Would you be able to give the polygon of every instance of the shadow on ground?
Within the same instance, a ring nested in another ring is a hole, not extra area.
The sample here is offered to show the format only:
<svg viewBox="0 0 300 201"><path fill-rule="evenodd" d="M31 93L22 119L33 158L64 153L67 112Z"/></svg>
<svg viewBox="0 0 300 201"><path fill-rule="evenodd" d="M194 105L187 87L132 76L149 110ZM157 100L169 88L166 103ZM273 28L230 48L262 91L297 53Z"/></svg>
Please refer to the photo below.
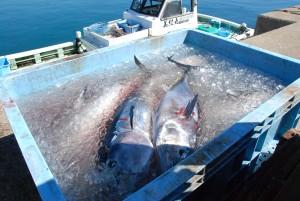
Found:
<svg viewBox="0 0 300 201"><path fill-rule="evenodd" d="M14 135L10 135L0 138L0 201L39 201L40 199L29 171L24 160L15 138Z"/></svg>

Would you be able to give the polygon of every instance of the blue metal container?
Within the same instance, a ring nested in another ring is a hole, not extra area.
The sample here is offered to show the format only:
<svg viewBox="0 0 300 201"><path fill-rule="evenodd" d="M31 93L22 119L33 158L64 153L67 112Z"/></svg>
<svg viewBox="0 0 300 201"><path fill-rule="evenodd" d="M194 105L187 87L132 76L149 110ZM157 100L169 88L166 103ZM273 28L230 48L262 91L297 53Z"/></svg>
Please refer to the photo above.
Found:
<svg viewBox="0 0 300 201"><path fill-rule="evenodd" d="M261 159L266 155L272 153L280 137L286 130L295 126L299 120L300 84L300 61L295 59L284 56L220 37L208 34L195 30L185 30L174 32L162 37L140 40L133 43L124 44L116 47L108 47L90 52L76 59L53 64L47 64L27 69L18 70L0 78L0 97L7 115L12 127L21 150L41 197L43 201L54 200L58 201L66 199L45 161L17 105L14 100L25 95L29 95L35 92L49 88L62 79L67 79L76 74L88 74L97 69L101 69L107 66L114 66L120 62L132 59L133 55L145 54L154 50L162 50L182 43L203 48L209 51L217 53L250 67L258 69L279 79L285 83L287 87L214 139L186 159L127 198L127 200L143 200L180 199L217 173L221 175L224 180L228 180L245 168L254 169L259 167Z"/></svg>

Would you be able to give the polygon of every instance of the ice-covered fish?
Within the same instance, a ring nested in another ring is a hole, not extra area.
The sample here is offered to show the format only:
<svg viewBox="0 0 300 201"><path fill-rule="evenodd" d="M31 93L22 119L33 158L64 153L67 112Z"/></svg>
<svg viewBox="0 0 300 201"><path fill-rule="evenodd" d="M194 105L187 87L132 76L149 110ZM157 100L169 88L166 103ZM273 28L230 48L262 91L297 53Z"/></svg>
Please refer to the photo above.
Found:
<svg viewBox="0 0 300 201"><path fill-rule="evenodd" d="M163 172L175 165L180 161L192 153L196 145L196 136L199 125L199 115L197 102L198 96L194 94L187 81L186 72L182 79L177 82L165 95L162 99L156 114L154 125L154 139L161 172Z"/></svg>
<svg viewBox="0 0 300 201"><path fill-rule="evenodd" d="M150 158L150 153L149 146L153 150L152 144L145 144L151 142L152 138L152 123L151 118L153 113L157 108L160 102L161 96L162 98L171 86L175 84L179 74L181 77L182 71L176 71L176 67L171 66L167 73L162 73L158 70L152 71L150 67L146 67L139 59L135 57L135 62L143 71L148 72L149 79L140 86L135 93L133 98L126 102L117 119L114 130L115 136L108 140L111 145L109 149L109 166L119 166L120 171L131 173L143 172L146 173L149 166ZM150 171L155 172L155 169ZM171 73L170 70L174 70Z"/></svg>
<svg viewBox="0 0 300 201"><path fill-rule="evenodd" d="M106 133L108 125L112 122L112 118L118 109L130 95L131 96L147 79L148 74L142 70L138 70L128 76L120 75L114 75L110 77L101 79L103 82L99 83L96 80L82 86L72 86L74 93L70 93L70 98L65 101L69 108L57 107L60 111L54 116L49 119L49 126L44 127L55 131L52 135L49 135L42 139L51 138L54 143L49 145L53 151L55 159L51 160L51 166L56 167L53 171L61 184L64 192L74 192L69 189L78 189L77 198L79 199L95 189L92 189L90 184L96 182L88 178L97 178L95 169L99 167L98 158L99 144ZM61 87L61 94L68 93L69 87L64 90ZM52 112L56 107L53 107L45 111L48 113ZM106 84L105 79L114 79L114 82L109 81ZM70 172L74 173L66 179L66 175ZM57 102L55 98L51 102ZM77 89L81 87L81 92ZM68 197L73 196L68 194ZM63 138L64 143L61 142Z"/></svg>
<svg viewBox="0 0 300 201"><path fill-rule="evenodd" d="M110 168L117 168L118 172L138 175L142 176L147 175L152 159L153 151L154 151L152 142L151 141L151 133L152 111L150 107L141 99L135 97L130 99L125 103L124 107L121 112L116 123L112 138L109 145L109 150L108 159L107 163Z"/></svg>

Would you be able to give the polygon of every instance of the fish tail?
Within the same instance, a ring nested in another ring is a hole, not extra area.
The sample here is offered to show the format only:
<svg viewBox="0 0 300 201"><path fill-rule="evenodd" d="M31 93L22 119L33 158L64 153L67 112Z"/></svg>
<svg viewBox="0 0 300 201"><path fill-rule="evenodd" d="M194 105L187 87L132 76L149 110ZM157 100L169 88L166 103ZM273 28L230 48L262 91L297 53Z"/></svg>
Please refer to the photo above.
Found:
<svg viewBox="0 0 300 201"><path fill-rule="evenodd" d="M191 69L195 69L199 68L196 66L185 64L184 64L173 59L173 57L174 55L170 56L167 57L168 61L172 62L173 63L179 68L183 70L186 75Z"/></svg>

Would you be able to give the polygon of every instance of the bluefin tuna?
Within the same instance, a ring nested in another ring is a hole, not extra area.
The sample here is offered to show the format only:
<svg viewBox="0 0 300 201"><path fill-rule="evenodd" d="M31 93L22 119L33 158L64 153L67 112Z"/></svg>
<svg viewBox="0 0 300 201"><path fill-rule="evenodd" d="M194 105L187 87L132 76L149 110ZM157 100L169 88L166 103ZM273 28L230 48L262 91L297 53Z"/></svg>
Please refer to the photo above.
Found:
<svg viewBox="0 0 300 201"><path fill-rule="evenodd" d="M155 112L160 104L160 99L170 92L169 89L175 87L179 76L183 77L184 75L181 70L176 71L173 65L169 67L168 73L156 73L162 69L156 69L156 71L151 71L135 57L135 63L148 74L148 79L139 87L134 95L135 98L132 98L124 104L124 107L117 118L112 138L108 140L109 148L108 165L113 168L117 168L119 172L135 174L145 174L149 173L149 166L152 160L150 156L152 153L149 148L153 151L153 146L150 145L151 140L157 141L153 137L153 124L151 124L151 117L154 110ZM189 107L194 107L196 98L191 102ZM190 113L187 109L186 116ZM180 66L180 68L186 71L186 69ZM194 117L197 113L193 112ZM188 94L191 91L187 90ZM189 86L187 85L181 84L184 86ZM136 128L134 125L136 121ZM181 154L184 155L185 151ZM146 132L149 135L145 135ZM192 146L188 145L186 146L190 147Z"/></svg>
<svg viewBox="0 0 300 201"><path fill-rule="evenodd" d="M141 90L150 78L152 74L135 56L135 62L143 72L147 75L145 80L130 97L126 100L115 114L114 117L114 122L106 136L105 143L107 152L106 159L106 170L110 169L110 172L114 174L118 184L118 192L124 195L135 190L144 184L152 178L151 166L153 161L154 149L151 137L152 137L152 122L153 110L151 105L143 95Z"/></svg>
<svg viewBox="0 0 300 201"><path fill-rule="evenodd" d="M93 83L82 86L82 90L74 94L74 101L69 104L71 115L68 114L64 115L64 111L60 112L54 117L51 124L48 129L53 129L57 137L55 142L58 142L64 139L65 143L56 143L55 150L55 159L48 161L61 168L56 168L54 172L59 181L65 181L65 175L69 172L77 172L64 184L63 188L67 193L69 188L84 189L85 192L78 190L80 195L84 195L93 190L86 187L90 186L91 180L86 178L97 178L95 169L102 169L103 164L98 162L99 145L107 132L107 128L111 125L112 119L118 108L148 79L148 73L140 69L135 72L125 76L121 75L115 75L106 79L115 79L115 81L106 83L104 82L106 78L103 78L103 86L99 87L99 83ZM53 111L52 107L49 111Z"/></svg>
<svg viewBox="0 0 300 201"><path fill-rule="evenodd" d="M152 161L151 157L153 152L152 137L152 126L153 128L152 119L153 113L157 108L160 102L160 100L166 92L176 81L174 81L173 77L177 78L178 74L174 69L174 66L169 68L168 72L172 69L174 70L170 73L166 73L157 72L163 69L156 69L155 71L151 71L149 67L147 67L135 56L135 63L141 69L148 74L148 79L137 90L134 95L129 101L125 102L124 107L117 118L113 131L113 138L109 134L106 144L110 144L108 149L109 153L107 164L113 168L118 167L118 172L134 174L142 174L146 175L149 174L149 166ZM156 171L152 169L150 174Z"/></svg>
<svg viewBox="0 0 300 201"><path fill-rule="evenodd" d="M199 125L199 110L197 102L199 96L194 94L188 83L186 74L190 69L187 65L183 69L185 72L182 77L165 95L162 99L156 113L154 124L154 139L161 172L163 172L175 165L180 161L192 153L196 145L196 136Z"/></svg>
<svg viewBox="0 0 300 201"><path fill-rule="evenodd" d="M110 141L108 160L108 166L111 168L117 168L118 172L131 174L135 174L146 175L149 170L150 165L152 160L152 156L154 151L153 145L151 139L151 131L152 127L151 123L152 115L152 111L150 107L141 99L135 97L128 100L125 104L123 109L120 114L116 123L111 142Z"/></svg>

